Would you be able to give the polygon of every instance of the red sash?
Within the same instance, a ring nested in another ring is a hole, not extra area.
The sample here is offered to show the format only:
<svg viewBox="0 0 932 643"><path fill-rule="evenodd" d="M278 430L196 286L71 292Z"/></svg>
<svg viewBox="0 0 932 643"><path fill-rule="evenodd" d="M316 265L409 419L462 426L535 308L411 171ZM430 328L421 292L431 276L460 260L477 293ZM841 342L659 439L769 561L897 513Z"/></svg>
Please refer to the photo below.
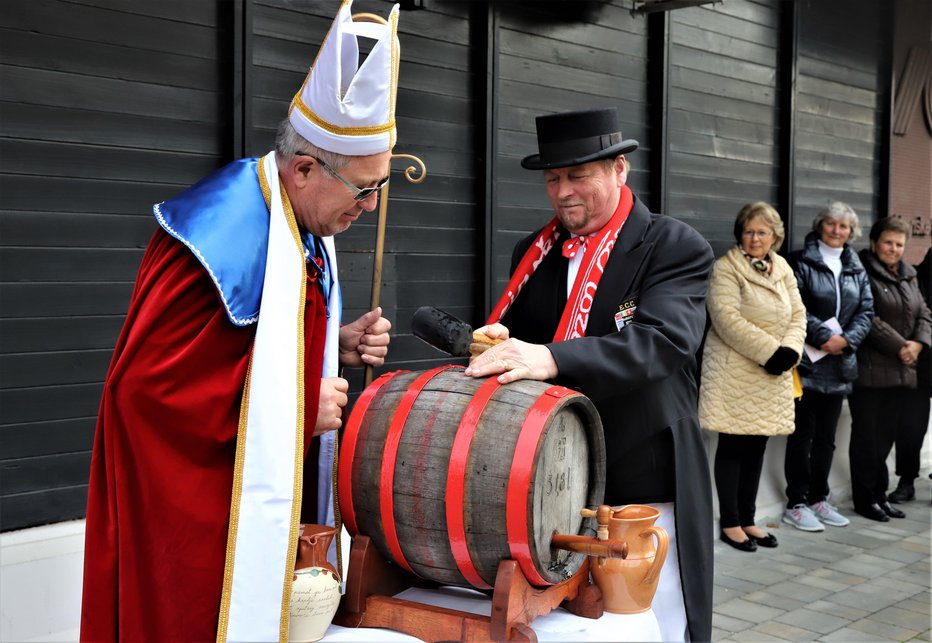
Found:
<svg viewBox="0 0 932 643"><path fill-rule="evenodd" d="M585 251L564 311L554 336L554 341L561 341L584 336L592 303L606 264L623 225L633 206L633 196L629 188L623 185L621 189L619 203L610 221L585 243ZM501 320L533 273L557 242L559 235L557 230L558 220L555 216L536 238L520 261L503 294L490 315L486 324L491 324Z"/></svg>

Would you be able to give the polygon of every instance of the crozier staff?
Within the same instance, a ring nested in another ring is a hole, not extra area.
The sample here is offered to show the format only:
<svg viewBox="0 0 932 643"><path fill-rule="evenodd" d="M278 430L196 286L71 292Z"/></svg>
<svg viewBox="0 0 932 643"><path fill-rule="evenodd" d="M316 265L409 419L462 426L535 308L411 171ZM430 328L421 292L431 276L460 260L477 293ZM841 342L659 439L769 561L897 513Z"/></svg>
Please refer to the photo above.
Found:
<svg viewBox="0 0 932 643"><path fill-rule="evenodd" d="M606 504L648 503L661 509L660 525L670 533L670 549L653 604L665 641L711 639L712 554L711 485L697 415L696 354L704 332L707 283L714 256L708 244L693 228L672 218L651 213L626 186L629 165L624 155L637 148L637 141L622 139L615 108L541 116L536 119L539 153L522 159L523 168L543 171L546 190L556 216L547 225L518 243L512 256L512 278L482 332L493 338L511 337L477 357L465 373L478 378L498 374L502 384L522 379L551 380L580 390L594 401L604 424L607 458Z"/></svg>
<svg viewBox="0 0 932 643"><path fill-rule="evenodd" d="M341 327L341 301L333 237L376 206L379 192L388 180L390 153L396 139L394 111L399 57L396 4L386 24L353 23L350 0L345 0L279 131L274 153L229 164L177 196L153 207L159 226L142 261L127 318L109 369L100 410L91 465L86 534L82 640L223 641L287 641L290 592L299 519L332 525L334 512L330 488L333 438L347 400L347 381L338 376L340 366L381 365L386 355L390 325L378 308ZM357 36L376 40L364 66L359 68Z"/></svg>

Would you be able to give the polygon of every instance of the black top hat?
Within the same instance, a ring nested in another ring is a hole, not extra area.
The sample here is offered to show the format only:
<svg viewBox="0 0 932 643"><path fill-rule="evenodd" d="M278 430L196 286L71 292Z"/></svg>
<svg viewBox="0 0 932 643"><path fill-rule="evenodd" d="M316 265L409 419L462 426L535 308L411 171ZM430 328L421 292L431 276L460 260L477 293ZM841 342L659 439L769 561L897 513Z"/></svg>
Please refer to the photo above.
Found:
<svg viewBox="0 0 932 643"><path fill-rule="evenodd" d="M522 167L533 170L558 168L578 165L601 159L610 158L633 151L638 147L638 142L632 139L622 140L622 135L617 123L617 109L613 108L569 112L536 117L536 124L539 153L525 157L521 162Z"/></svg>

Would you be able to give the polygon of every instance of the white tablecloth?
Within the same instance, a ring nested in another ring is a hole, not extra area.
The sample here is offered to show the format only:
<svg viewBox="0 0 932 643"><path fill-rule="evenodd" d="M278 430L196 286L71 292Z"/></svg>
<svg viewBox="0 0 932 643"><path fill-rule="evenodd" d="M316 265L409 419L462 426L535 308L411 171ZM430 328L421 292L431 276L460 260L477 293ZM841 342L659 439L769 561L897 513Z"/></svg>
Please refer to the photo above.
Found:
<svg viewBox="0 0 932 643"><path fill-rule="evenodd" d="M576 616L559 607L549 614L536 618L531 625L540 641L662 641L656 617L651 610L639 614L627 615L605 613L597 620ZM482 593L462 588L444 587L433 590L410 588L395 596L399 598L488 616L491 612L491 599ZM375 628L348 628L331 624L324 638L324 642L352 642L419 641L414 637L390 630Z"/></svg>

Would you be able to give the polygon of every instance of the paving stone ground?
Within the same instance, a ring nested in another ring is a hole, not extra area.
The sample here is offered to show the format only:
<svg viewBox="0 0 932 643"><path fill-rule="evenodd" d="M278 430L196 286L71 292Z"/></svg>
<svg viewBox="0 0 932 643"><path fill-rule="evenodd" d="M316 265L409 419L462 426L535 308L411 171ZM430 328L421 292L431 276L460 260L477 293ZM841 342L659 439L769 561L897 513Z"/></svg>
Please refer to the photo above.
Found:
<svg viewBox="0 0 932 643"><path fill-rule="evenodd" d="M781 522L779 516L759 517L758 524L778 537L779 545L776 549L759 548L755 553L744 553L716 540L714 593L713 641L733 642L776 641L932 641L932 618L930 614L930 554L932 539L932 482L925 476L916 481L917 499L899 506L908 517L882 524L856 515L849 503L838 508L852 521L846 528L827 527L823 533L803 532Z"/></svg>

